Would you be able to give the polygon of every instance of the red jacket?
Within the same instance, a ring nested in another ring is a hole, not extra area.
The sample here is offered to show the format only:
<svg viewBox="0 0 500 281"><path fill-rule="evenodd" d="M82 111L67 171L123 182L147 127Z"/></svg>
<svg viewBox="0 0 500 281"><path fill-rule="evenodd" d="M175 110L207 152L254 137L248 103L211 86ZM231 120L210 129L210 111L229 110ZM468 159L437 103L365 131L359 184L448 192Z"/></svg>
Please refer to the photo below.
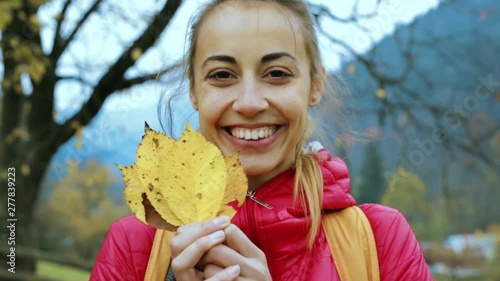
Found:
<svg viewBox="0 0 500 281"><path fill-rule="evenodd" d="M290 169L272 179L256 190L255 197L274 207L271 211L250 200L246 200L232 221L266 254L269 269L274 281L307 280L335 281L339 280L324 233L320 232L315 244L311 250L307 250L307 222L301 209L292 208L294 171ZM426 281L432 278L418 242L408 223L400 212L391 208L374 204L367 204L359 206L365 213L372 227L377 245L381 277L381 281ZM155 229L141 222L133 216L128 216L113 223L103 244L91 275L90 281L133 280L143 280L153 241ZM347 167L339 158L332 159L329 153L322 149L318 158L324 178L324 196L322 208L326 210L342 209L356 204L354 199L350 194L350 182Z"/></svg>

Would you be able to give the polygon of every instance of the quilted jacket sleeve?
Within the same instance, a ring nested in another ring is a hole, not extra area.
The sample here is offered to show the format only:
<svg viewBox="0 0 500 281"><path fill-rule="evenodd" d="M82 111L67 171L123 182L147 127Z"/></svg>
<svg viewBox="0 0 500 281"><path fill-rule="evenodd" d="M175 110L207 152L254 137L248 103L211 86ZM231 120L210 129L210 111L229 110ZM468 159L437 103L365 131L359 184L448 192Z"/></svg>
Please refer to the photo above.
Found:
<svg viewBox="0 0 500 281"><path fill-rule="evenodd" d="M148 261L154 235L154 231L149 227L143 224L134 217L129 216L115 222L111 226L99 252L96 262L91 273L90 281L130 281L143 280Z"/></svg>
<svg viewBox="0 0 500 281"><path fill-rule="evenodd" d="M424 258L422 250L416 237L410 226L403 215L397 210L381 205L367 205L360 206L365 212L372 226L377 246L380 269L380 280L387 281L398 281L402 280L409 281L432 281L433 279L428 266Z"/></svg>

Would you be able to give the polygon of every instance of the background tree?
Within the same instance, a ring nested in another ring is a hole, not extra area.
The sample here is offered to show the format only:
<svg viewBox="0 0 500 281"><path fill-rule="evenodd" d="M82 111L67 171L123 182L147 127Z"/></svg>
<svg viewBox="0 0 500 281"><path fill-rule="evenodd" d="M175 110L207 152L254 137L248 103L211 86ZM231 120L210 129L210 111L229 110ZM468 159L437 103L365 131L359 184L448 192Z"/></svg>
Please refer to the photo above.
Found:
<svg viewBox="0 0 500 281"><path fill-rule="evenodd" d="M50 5L52 1L36 1L11 0L1 3L0 27L2 35L1 48L3 56L4 76L2 82L2 94L0 134L0 170L5 172L8 167L16 167L16 187L17 245L28 248L32 246L33 207L39 196L42 179L54 153L79 130L88 124L96 116L107 97L117 91L122 90L155 78L158 72L141 74L131 77L125 75L141 55L153 46L180 6L182 0L167 0L162 6L147 17L143 17L142 32L123 48L123 52L113 61L99 67L106 70L96 81L77 75L69 77L61 76L59 69L63 67L64 58L72 55L72 48L82 28L92 16L109 13L115 4L110 1L96 0L80 14L74 25L69 19L72 6L79 5L78 1L64 0L60 6L60 12L50 21L54 28L51 40L42 40L41 33L42 27L39 23L37 15L42 5ZM92 89L89 97L80 109L68 119L60 123L55 121L55 94L57 85L67 79L79 81ZM16 270L34 271L33 260L18 258L16 262ZM101 61L88 61L88 65L100 66ZM5 210L6 200L1 200L0 209ZM49 41L53 44L50 47L43 44ZM168 72L169 66L162 71Z"/></svg>
<svg viewBox="0 0 500 281"><path fill-rule="evenodd" d="M361 204L364 203L379 203L387 186L385 178L383 165L378 146L378 142L371 142L366 145L365 152L366 157L361 170L361 181L357 189L357 202Z"/></svg>
<svg viewBox="0 0 500 281"><path fill-rule="evenodd" d="M411 173L403 167L399 167L392 175L389 180L387 189L381 199L381 203L385 205L390 206L397 209L403 213L409 222L418 239L425 241L434 241L438 242L445 238L447 234L451 233L451 226L443 203L443 199L439 197L432 201L428 200L427 188L422 179L416 173Z"/></svg>
<svg viewBox="0 0 500 281"><path fill-rule="evenodd" d="M79 165L85 167L77 167L78 163L71 163L75 166L68 170L67 175L60 181L56 183L53 189L44 190L50 194L40 203L36 210L37 232L40 236L40 240L50 242L40 247L52 252L69 253L88 261L94 260L104 237L108 230L111 223L129 212L121 198L111 197L110 188L119 181L109 168L92 159L89 163Z"/></svg>

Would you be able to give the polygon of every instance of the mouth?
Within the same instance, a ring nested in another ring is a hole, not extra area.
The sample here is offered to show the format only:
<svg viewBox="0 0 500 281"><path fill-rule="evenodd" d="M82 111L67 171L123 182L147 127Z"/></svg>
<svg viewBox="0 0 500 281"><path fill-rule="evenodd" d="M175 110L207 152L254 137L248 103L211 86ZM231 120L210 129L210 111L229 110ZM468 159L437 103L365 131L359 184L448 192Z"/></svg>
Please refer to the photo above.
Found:
<svg viewBox="0 0 500 281"><path fill-rule="evenodd" d="M239 139L250 141L255 141L268 138L274 135L282 126L280 125L273 126L265 126L254 128L232 127L225 127L225 130L233 137Z"/></svg>

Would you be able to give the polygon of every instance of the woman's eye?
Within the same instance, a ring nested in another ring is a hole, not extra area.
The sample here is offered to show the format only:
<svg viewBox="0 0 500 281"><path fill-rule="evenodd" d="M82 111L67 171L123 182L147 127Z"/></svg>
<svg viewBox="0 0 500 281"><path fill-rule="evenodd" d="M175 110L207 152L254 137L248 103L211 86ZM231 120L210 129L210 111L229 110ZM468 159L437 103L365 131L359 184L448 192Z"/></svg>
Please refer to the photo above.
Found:
<svg viewBox="0 0 500 281"><path fill-rule="evenodd" d="M234 77L235 76L226 71L221 71L214 73L208 76L209 79L229 79Z"/></svg>
<svg viewBox="0 0 500 281"><path fill-rule="evenodd" d="M269 72L268 72L267 76L271 77L272 78L284 78L292 76L292 75L284 71L280 70L273 70Z"/></svg>

